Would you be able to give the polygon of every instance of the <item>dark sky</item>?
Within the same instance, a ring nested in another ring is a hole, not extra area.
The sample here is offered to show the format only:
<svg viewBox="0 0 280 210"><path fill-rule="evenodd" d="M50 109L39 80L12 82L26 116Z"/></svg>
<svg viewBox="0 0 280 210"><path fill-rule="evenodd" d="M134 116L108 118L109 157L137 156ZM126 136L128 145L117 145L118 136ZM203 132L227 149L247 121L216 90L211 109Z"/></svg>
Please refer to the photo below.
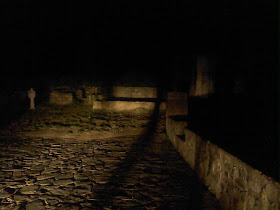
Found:
<svg viewBox="0 0 280 210"><path fill-rule="evenodd" d="M256 60L258 55L263 58L264 63L273 62L269 57L273 56L275 33L275 6L270 0L246 1L219 0L214 2L206 0L188 1L163 0L151 1L131 1L127 2L111 1L33 1L2 1L1 27L3 36L2 40L3 44L2 51L4 55L1 67L6 76L1 79L13 83L20 83L19 81L47 80L67 75L74 77L91 78L89 77L103 78L109 75L113 78L131 71L143 71L153 75L162 74L163 70L185 71L184 61L178 63L178 56L189 58L193 52L213 52L224 55L224 62L228 62L228 65L237 65L237 61L246 64L248 59Z"/></svg>

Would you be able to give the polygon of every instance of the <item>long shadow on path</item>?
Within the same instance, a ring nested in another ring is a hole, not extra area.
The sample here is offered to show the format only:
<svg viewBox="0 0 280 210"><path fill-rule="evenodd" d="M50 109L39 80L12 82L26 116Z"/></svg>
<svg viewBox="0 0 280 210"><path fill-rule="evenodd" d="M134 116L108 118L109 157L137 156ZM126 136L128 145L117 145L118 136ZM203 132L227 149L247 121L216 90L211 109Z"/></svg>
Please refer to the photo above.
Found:
<svg viewBox="0 0 280 210"><path fill-rule="evenodd" d="M98 190L95 193L97 198L103 199L104 203L102 202L99 207L112 206L113 204L114 197L119 196L116 194L121 187L125 180L129 171L132 167L144 153L145 149L151 145L153 140L154 135L157 125L159 117L160 107L161 102L159 98L158 98L155 104L155 107L152 114L148 124L147 125L147 131L134 142L131 148L131 150L126 153L125 159L120 162L117 166L116 170L112 171L112 176L105 185L97 184L94 188ZM109 195L107 194L106 198L103 197L110 188L114 188Z"/></svg>
<svg viewBox="0 0 280 210"><path fill-rule="evenodd" d="M136 139L131 148L126 154L126 156L117 166L111 173L112 175L106 183L104 184L97 183L94 188L94 192L95 196L93 206L95 209L98 208L103 209L106 207L116 209L123 209L123 206L117 206L114 204L114 200L121 199L118 197L126 193L123 190L123 186L126 181L129 177L129 172L132 171L134 166L141 160L145 159L145 155L147 155L150 147L154 144L155 138L155 133L159 119L160 109L161 100L158 98L156 102L155 107L149 121L147 125L147 131L142 135ZM168 179L167 184L172 182L173 177L180 178L180 181L176 180L181 185L177 188L182 190L180 192L181 199L180 206L175 207L174 202L171 207L169 203L163 200L158 202L161 204L156 207L162 209L178 208L182 209L201 209L203 204L202 200L203 194L206 191L202 189L197 177L193 174L185 178L185 173L181 173L184 177L172 176L169 171L164 170L159 173L163 173ZM168 196L168 192L165 192L171 189L168 186L164 186L159 188L166 191L161 192L164 196ZM140 204L133 207L134 210L136 208L145 209L149 207L144 204ZM174 173L176 173L176 165L173 165ZM153 169L158 171L156 164ZM172 156L170 157L164 157L163 159L169 158L173 158ZM136 183L131 183L132 189L134 184L138 184ZM153 172L149 174L153 177ZM144 187L140 189L145 191ZM132 208L132 206L128 206L127 208ZM188 170L187 166L185 170ZM139 190L139 188L135 190Z"/></svg>

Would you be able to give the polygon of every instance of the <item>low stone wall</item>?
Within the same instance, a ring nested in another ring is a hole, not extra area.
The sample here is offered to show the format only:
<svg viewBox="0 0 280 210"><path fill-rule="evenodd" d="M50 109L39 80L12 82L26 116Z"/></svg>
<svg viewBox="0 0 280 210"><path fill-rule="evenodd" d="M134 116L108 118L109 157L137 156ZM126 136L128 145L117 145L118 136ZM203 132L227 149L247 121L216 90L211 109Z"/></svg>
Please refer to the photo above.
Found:
<svg viewBox="0 0 280 210"><path fill-rule="evenodd" d="M157 92L157 88L151 87L130 87L114 86L112 89L112 96L118 98L157 98L158 96Z"/></svg>
<svg viewBox="0 0 280 210"><path fill-rule="evenodd" d="M93 86L79 86L75 87L65 86L51 86L50 88L51 92L66 93L73 93L74 99L81 101L86 100L93 96L98 98L102 98L102 100L104 100L114 98L129 98L134 99L132 98L139 99L154 99L158 98L158 93L157 88L153 87L137 87L115 86L109 87Z"/></svg>
<svg viewBox="0 0 280 210"><path fill-rule="evenodd" d="M72 104L73 102L73 94L71 93L63 93L55 91L54 91L50 93L50 103L52 104L61 105L65 105Z"/></svg>
<svg viewBox="0 0 280 210"><path fill-rule="evenodd" d="M166 126L167 134L176 149L181 155L197 173L200 178L204 183L216 196L223 208L228 209L280 209L280 184L264 174L248 165L212 143L203 141L199 136L187 128L187 124L172 118L168 116Z"/></svg>
<svg viewBox="0 0 280 210"><path fill-rule="evenodd" d="M127 101L93 101L93 109L96 110L115 111L115 112L120 111L128 111L141 112L152 111L155 107L155 102L151 102ZM165 111L166 107L166 103L162 102L160 105L160 111Z"/></svg>

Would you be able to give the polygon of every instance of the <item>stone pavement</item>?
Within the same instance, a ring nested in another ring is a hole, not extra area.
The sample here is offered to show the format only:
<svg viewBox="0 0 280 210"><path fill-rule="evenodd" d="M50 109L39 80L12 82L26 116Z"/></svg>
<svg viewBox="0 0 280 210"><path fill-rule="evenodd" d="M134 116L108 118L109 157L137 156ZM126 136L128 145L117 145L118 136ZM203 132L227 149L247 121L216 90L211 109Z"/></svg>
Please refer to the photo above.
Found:
<svg viewBox="0 0 280 210"><path fill-rule="evenodd" d="M1 209L88 209L124 209L218 209L215 199L204 187L200 185L194 173L172 147L168 140L157 135L152 144L142 150L140 155L136 152L134 157L127 159L127 155L134 154L133 143L140 139L136 137L124 137L99 141L73 142L51 139L25 139L1 142L0 175L0 195ZM124 164L123 160L130 161Z"/></svg>
<svg viewBox="0 0 280 210"><path fill-rule="evenodd" d="M5 130L0 132L0 209L25 209L29 210L52 209L220 209L214 196L204 186L200 184L197 177L188 165L174 149L164 133L164 118L160 118L158 126L141 134L133 131L147 126L148 118L144 116L131 116L114 113L107 114L97 113L83 107L79 110L75 107L62 109L50 107L39 107L33 112L28 113L22 119L14 123Z"/></svg>

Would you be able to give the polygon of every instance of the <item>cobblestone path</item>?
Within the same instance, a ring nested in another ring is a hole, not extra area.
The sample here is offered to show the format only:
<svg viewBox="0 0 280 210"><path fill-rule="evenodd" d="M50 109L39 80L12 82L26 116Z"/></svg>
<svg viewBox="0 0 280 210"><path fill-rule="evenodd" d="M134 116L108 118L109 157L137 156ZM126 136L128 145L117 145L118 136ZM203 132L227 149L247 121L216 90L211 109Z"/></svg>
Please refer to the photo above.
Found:
<svg viewBox="0 0 280 210"><path fill-rule="evenodd" d="M139 137L126 137L84 142L49 139L27 139L3 141L0 144L1 149L0 168L0 195L1 209L32 209L36 210L43 209L175 209L218 209L215 199L204 187L199 184L195 175L174 149L168 140L159 135L148 145L136 149L135 142L141 142Z"/></svg>
<svg viewBox="0 0 280 210"><path fill-rule="evenodd" d="M19 120L0 132L0 209L25 209L29 210L52 209L219 209L217 202L212 194L204 186L200 184L195 174L188 165L174 149L164 133L165 125L165 118L161 115L157 120L157 125L149 123L150 117L142 115L134 116L118 113L103 113L93 112L91 107L79 106L62 107L42 106L32 111L27 113ZM143 129L150 128L143 133Z"/></svg>

